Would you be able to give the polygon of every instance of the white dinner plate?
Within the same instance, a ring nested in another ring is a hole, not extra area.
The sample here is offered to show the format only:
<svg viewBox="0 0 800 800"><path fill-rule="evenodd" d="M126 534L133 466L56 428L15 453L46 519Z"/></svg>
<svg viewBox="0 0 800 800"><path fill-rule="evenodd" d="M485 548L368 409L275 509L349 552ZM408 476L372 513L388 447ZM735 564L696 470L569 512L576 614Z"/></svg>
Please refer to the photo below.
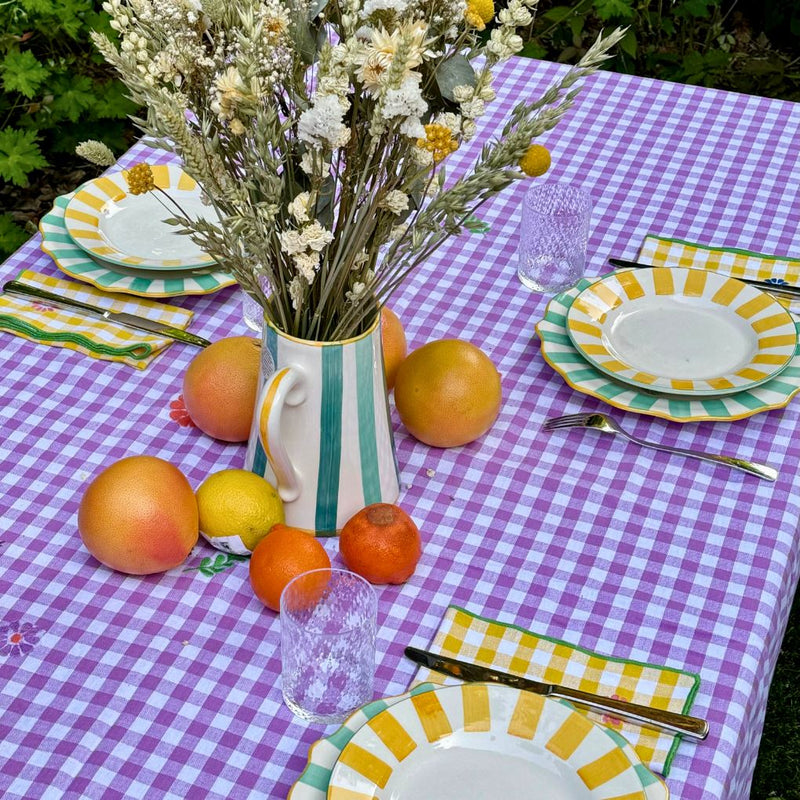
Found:
<svg viewBox="0 0 800 800"><path fill-rule="evenodd" d="M567 315L567 332L578 351L594 366L622 382L663 393L700 397L733 393L756 387L772 379L791 362L797 347L797 332L791 314L773 297L732 277L705 270L678 268L654 268L618 272L601 278L583 290L572 304Z"/></svg>
<svg viewBox="0 0 800 800"><path fill-rule="evenodd" d="M666 394L624 383L611 377L586 360L575 347L566 329L568 311L576 298L591 282L583 278L573 287L553 297L546 308L544 318L536 324L536 331L541 341L541 353L546 362L575 390L600 399L617 408L680 422L695 422L705 420L738 420L762 412L786 406L794 396L800 392L800 355L795 355L788 366L771 380L756 387L731 394L712 397L690 397Z"/></svg>
<svg viewBox="0 0 800 800"><path fill-rule="evenodd" d="M648 800L647 786L659 782L643 765L622 737L595 723L565 704L528 692L494 684L471 683L445 687L408 697L374 716L354 734L341 751L330 778L327 800L351 800L357 796L377 800L484 800L489 797L544 798L551 800Z"/></svg>
<svg viewBox="0 0 800 800"><path fill-rule="evenodd" d="M41 249L52 257L59 269L67 275L90 284L104 291L148 297L167 297L210 294L237 283L231 274L219 270L213 270L209 272L187 272L175 270L161 273L159 279L149 274L124 274L121 267L94 259L85 251L76 245L64 226L64 211L72 195L65 195L57 198L52 209L40 220L39 227L42 236Z"/></svg>
<svg viewBox="0 0 800 800"><path fill-rule="evenodd" d="M153 165L151 169L155 185L164 191L155 190L136 195L130 193L123 171L100 177L86 183L74 194L65 211L65 225L73 241L86 252L109 263L152 270L181 270L213 266L214 260L177 227L164 221L180 213L164 195L173 199L187 216L193 219L203 218L212 221L219 219L213 207L205 205L199 185L177 165Z"/></svg>

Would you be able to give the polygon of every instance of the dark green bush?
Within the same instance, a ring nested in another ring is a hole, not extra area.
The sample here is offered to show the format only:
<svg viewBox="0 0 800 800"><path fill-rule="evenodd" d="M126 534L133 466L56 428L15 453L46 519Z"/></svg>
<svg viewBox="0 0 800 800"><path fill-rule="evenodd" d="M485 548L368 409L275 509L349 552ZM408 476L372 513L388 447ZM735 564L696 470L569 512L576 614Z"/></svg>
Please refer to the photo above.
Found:
<svg viewBox="0 0 800 800"><path fill-rule="evenodd" d="M22 189L41 178L43 171L62 168L66 171L76 163L73 153L76 143L87 138L101 138L113 148L125 149L130 141L126 137L132 127L125 118L136 109L124 96L124 88L93 50L88 33L93 27L111 33L99 2L92 0L13 0L0 3L0 80L3 90L0 96L0 183L4 198L14 198L13 186ZM8 254L29 235L14 219L6 206L0 216L0 254Z"/></svg>

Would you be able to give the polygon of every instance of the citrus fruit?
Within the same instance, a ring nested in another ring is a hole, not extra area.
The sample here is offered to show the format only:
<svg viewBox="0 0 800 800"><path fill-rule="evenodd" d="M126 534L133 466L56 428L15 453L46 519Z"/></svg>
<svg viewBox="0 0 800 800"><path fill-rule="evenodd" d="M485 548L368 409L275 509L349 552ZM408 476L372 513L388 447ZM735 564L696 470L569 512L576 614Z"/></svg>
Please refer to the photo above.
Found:
<svg viewBox="0 0 800 800"><path fill-rule="evenodd" d="M394 390L397 410L404 425L413 436L426 444L437 447L451 447L465 444L482 436L493 424L499 412L501 397L501 383L500 376L490 359L477 346L465 341L450 339L431 342L415 350L403 361L398 370Z"/></svg>
<svg viewBox="0 0 800 800"><path fill-rule="evenodd" d="M397 370L407 354L407 344L404 330L402 324L396 314L390 308L383 306L381 314L381 330L383 357L387 388L390 392L394 387Z"/></svg>
<svg viewBox="0 0 800 800"><path fill-rule="evenodd" d="M185 406L194 423L205 433L222 441L239 442L248 440L257 394L260 357L260 345L254 337L239 336L218 340L206 348L193 359L186 371L183 382L183 394Z"/></svg>
<svg viewBox="0 0 800 800"><path fill-rule="evenodd" d="M269 608L279 612L280 596L284 588L295 576L311 570L331 568L330 558L322 545L311 533L279 523L274 526L269 532L256 546L250 559L249 572L251 585L257 597Z"/></svg>
<svg viewBox="0 0 800 800"><path fill-rule="evenodd" d="M110 465L92 481L82 496L78 512L78 529L85 546L98 561L115 570L130 574L149 574L168 570L182 563L198 540L198 512L194 494L188 481L177 467L160 458L141 455L125 458Z"/></svg>
<svg viewBox="0 0 800 800"><path fill-rule="evenodd" d="M377 503L368 506L357 513L344 524L339 537L339 549L346 566L373 584L399 584L405 582L413 573L421 555L421 538L417 526L404 510L393 504Z"/></svg>
<svg viewBox="0 0 800 800"><path fill-rule="evenodd" d="M201 535L216 548L240 554L249 554L276 523L282 523L284 519L283 504L275 488L261 476L245 469L227 469L215 473L206 478L196 492Z"/></svg>
<svg viewBox="0 0 800 800"><path fill-rule="evenodd" d="M523 156L519 163L520 167L524 173L531 177L537 177L546 173L550 167L551 163L551 157L549 151L544 146L537 144L532 144Z"/></svg>

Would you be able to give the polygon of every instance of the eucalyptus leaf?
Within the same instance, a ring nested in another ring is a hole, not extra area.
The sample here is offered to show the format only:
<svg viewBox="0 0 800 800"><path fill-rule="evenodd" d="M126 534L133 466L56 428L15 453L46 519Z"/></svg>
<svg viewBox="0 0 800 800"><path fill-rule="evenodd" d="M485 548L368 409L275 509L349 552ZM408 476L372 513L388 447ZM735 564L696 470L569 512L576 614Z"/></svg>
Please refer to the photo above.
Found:
<svg viewBox="0 0 800 800"><path fill-rule="evenodd" d="M468 59L462 55L456 54L442 63L436 71L436 81L441 94L446 100L455 101L453 91L455 87L465 85L476 86L476 75Z"/></svg>
<svg viewBox="0 0 800 800"><path fill-rule="evenodd" d="M309 25L304 11L295 7L292 12L292 37L296 50L301 57L304 63L309 65L315 62L317 58L318 48L317 32L315 28Z"/></svg>
<svg viewBox="0 0 800 800"><path fill-rule="evenodd" d="M308 22L312 22L328 4L329 0L311 0L308 9L307 18Z"/></svg>

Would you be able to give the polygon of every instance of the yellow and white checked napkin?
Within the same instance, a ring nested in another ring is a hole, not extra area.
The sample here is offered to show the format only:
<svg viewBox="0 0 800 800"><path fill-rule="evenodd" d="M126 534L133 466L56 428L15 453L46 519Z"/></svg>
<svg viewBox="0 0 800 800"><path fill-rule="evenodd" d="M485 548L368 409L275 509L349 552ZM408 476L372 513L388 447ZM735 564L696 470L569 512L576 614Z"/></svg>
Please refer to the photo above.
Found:
<svg viewBox="0 0 800 800"><path fill-rule="evenodd" d="M800 282L800 259L761 254L738 249L718 248L655 235L646 235L639 253L639 262L656 266L676 266L690 268L698 268L717 271L736 277L766 281L772 280L778 283L782 281L796 285Z"/></svg>
<svg viewBox="0 0 800 800"><path fill-rule="evenodd" d="M39 343L69 348L99 359L122 362L139 369L144 369L158 353L165 349L174 340L121 326L81 312L49 305L45 302L2 294L0 298L0 329ZM191 311L139 297L106 293L91 286L41 274L24 269L16 278L20 281L52 292L67 298L74 299L115 311L131 313L177 328L186 329L193 315Z"/></svg>
<svg viewBox="0 0 800 800"><path fill-rule="evenodd" d="M701 679L696 674L675 669L605 656L556 639L540 636L528 630L484 618L456 606L450 605L429 649L436 653L530 678L680 713L689 713ZM679 737L630 724L612 716L589 713L590 718L619 732L630 742L643 762L653 771L666 776L680 741ZM454 684L460 681L421 667L412 683Z"/></svg>

